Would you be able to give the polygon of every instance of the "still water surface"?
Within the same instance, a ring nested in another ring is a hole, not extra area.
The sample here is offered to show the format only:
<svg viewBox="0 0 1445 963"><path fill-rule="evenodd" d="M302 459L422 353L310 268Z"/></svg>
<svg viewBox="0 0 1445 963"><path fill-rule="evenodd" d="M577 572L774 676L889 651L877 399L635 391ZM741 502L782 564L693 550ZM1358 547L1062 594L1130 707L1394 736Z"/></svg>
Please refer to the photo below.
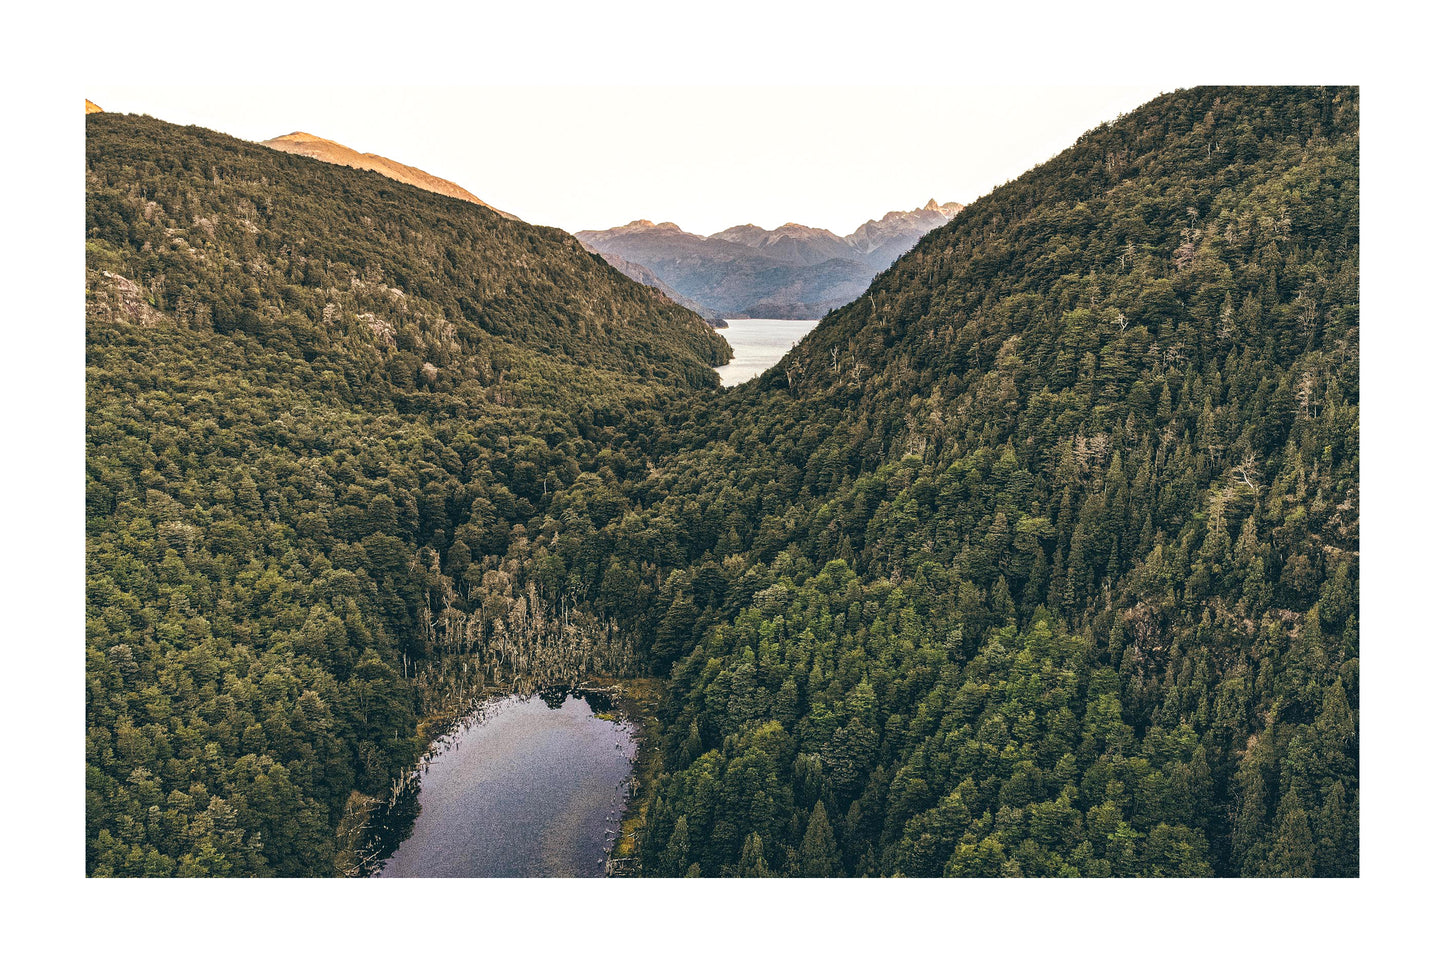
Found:
<svg viewBox="0 0 1445 963"><path fill-rule="evenodd" d="M392 877L600 876L624 809L635 748L631 723L598 718L586 699L561 693L547 696L513 697L487 702L464 725L439 741L438 752L426 762L417 799L419 809L412 832L388 859L378 875Z"/></svg>
<svg viewBox="0 0 1445 963"><path fill-rule="evenodd" d="M816 326L817 320L745 319L727 319L728 327L718 330L734 349L734 358L730 363L717 369L724 387L739 385L762 373L779 361L788 350Z"/></svg>

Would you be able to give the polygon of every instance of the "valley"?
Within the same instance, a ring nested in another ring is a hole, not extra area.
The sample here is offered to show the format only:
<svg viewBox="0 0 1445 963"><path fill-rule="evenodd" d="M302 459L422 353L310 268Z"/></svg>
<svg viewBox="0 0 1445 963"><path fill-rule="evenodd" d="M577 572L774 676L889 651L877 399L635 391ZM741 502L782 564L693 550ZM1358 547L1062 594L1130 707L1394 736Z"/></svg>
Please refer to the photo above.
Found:
<svg viewBox="0 0 1445 963"><path fill-rule="evenodd" d="M1159 96L972 203L895 212L844 236L799 225L735 227L708 237L645 221L577 235L534 225L381 166L319 159L132 114L86 113L86 875L91 876L329 876L358 874L357 840L389 828L369 823L413 779L419 811L385 875L591 875L622 858L630 875L679 877L1358 876L1360 799L1359 90L1351 87L1195 87ZM645 719L576 697L619 678L652 694Z"/></svg>

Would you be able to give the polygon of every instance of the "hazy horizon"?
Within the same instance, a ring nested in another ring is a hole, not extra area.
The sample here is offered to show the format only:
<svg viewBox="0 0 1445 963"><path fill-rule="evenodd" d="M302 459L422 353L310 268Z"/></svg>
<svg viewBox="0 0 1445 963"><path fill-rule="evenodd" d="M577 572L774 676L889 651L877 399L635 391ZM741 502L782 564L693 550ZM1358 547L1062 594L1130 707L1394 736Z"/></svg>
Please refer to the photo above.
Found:
<svg viewBox="0 0 1445 963"><path fill-rule="evenodd" d="M968 203L1067 148L1082 134L1160 93L1152 87L568 87L411 88L104 86L85 94L105 111L148 114L171 123L199 125L254 142L301 131L426 170L527 221L575 231L607 229L639 219L676 223L685 231L705 236L745 222L771 229L792 221L846 235L871 218L936 201Z"/></svg>

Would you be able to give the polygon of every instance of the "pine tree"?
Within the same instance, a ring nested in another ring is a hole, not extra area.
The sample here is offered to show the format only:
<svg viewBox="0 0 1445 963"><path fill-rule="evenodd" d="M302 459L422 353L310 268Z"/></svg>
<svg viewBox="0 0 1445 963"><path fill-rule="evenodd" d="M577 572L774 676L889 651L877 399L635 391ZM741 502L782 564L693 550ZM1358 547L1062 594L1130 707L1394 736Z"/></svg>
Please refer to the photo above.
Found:
<svg viewBox="0 0 1445 963"><path fill-rule="evenodd" d="M799 874L808 877L830 877L836 875L838 870L838 853L833 833L823 802L820 798L815 804L806 829L799 855Z"/></svg>

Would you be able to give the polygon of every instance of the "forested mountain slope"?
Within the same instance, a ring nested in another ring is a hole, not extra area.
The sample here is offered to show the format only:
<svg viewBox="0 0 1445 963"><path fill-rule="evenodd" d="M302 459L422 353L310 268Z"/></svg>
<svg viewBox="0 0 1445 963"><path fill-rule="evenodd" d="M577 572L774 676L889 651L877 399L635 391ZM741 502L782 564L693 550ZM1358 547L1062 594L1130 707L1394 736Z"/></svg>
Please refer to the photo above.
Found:
<svg viewBox="0 0 1445 963"><path fill-rule="evenodd" d="M717 407L679 417L670 447L680 452L637 491L637 507L605 528L565 527L561 549L592 579L602 610L645 639L654 668L671 672L664 773L651 787L638 852L643 872L722 874L1201 874L1350 875L1358 872L1358 538L1359 316L1358 95L1355 89L1222 89L1172 93L1082 137L1074 147L973 204L880 276L861 299L831 314L773 370Z"/></svg>
<svg viewBox="0 0 1445 963"><path fill-rule="evenodd" d="M377 172L394 180L437 193L473 202L487 207L509 219L517 219L512 215L499 210L457 184L416 168L373 153L362 153L333 141L304 132L298 131L260 142L263 146L333 164Z"/></svg>
<svg viewBox="0 0 1445 963"><path fill-rule="evenodd" d="M636 656L611 626L571 613L546 508L567 487L615 484L615 472L644 471L660 408L677 392L714 385L728 346L700 319L612 270L563 232L508 220L478 205L151 118L98 113L87 117L87 872L96 875L308 875L355 871L356 828L426 743L417 722L464 697L478 679L570 678L587 671L627 671Z"/></svg>
<svg viewBox="0 0 1445 963"><path fill-rule="evenodd" d="M425 742L417 721L459 702L475 683L649 670L669 677L659 728L660 772L647 772L638 829L617 853L645 875L1350 875L1358 872L1359 557L1358 92L1353 89L1219 88L1169 94L1098 130L936 229L755 383L718 393L710 370L725 348L697 317L618 275L568 237L364 173L314 164L203 131L101 113L88 118L87 871L93 874L307 874L355 871L355 828Z"/></svg>

